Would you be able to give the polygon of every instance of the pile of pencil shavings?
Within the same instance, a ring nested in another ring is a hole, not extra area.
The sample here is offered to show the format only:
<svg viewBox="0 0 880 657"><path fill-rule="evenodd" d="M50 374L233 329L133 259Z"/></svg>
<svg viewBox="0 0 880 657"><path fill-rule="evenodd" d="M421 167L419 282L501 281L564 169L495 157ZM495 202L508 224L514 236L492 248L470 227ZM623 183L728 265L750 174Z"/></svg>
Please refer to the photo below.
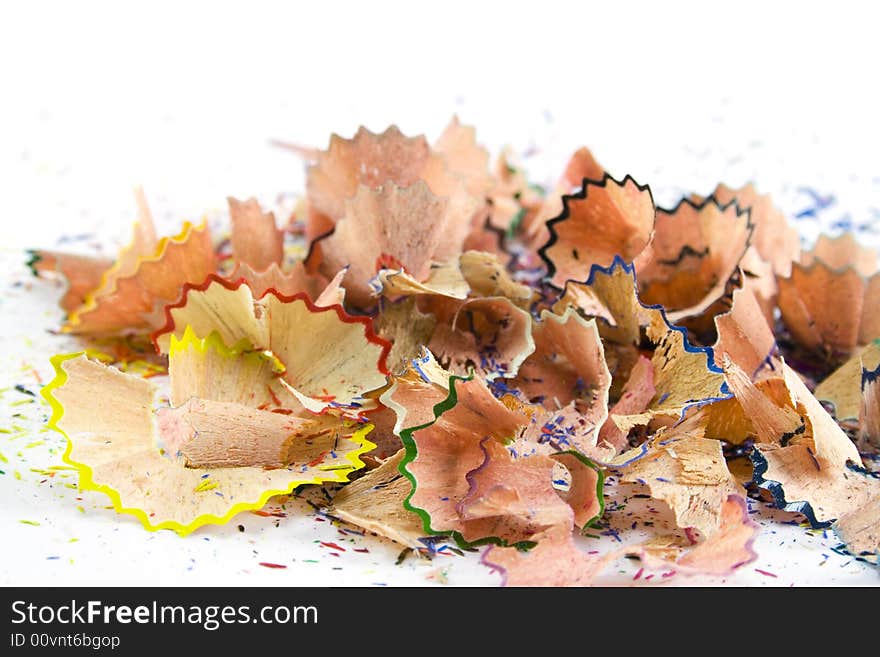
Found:
<svg viewBox="0 0 880 657"><path fill-rule="evenodd" d="M880 445L880 283L876 253L860 247L851 235L821 239L807 252L781 212L750 186L682 199L674 209L656 208L649 186L607 174L586 148L575 152L554 190L546 192L530 184L504 153L494 167L472 130L453 120L434 145L391 127L379 135L362 128L351 140L333 136L326 151L299 149L308 161L306 196L283 227L254 200L229 200L230 236L222 240L187 222L177 236L159 238L142 194L132 242L113 261L41 251L31 254L34 273L66 279L64 332L110 344L153 343L152 367L123 371L85 353L55 356L56 377L43 391L54 410L50 425L68 437L65 461L78 469L81 487L107 493L118 512L136 516L148 530L168 528L183 535L314 484L334 494L327 513L412 548L444 540L469 548L485 544L481 560L509 585L585 585L620 556L638 557L646 568L721 575L750 562L758 525L748 518L747 494L799 512L815 527L832 527L851 554L876 563L880 541L880 483L862 461ZM575 536L608 519L602 486L609 475L668 508L673 523L655 536L602 553L580 549ZM306 257L296 261L290 248L297 240Z"/></svg>

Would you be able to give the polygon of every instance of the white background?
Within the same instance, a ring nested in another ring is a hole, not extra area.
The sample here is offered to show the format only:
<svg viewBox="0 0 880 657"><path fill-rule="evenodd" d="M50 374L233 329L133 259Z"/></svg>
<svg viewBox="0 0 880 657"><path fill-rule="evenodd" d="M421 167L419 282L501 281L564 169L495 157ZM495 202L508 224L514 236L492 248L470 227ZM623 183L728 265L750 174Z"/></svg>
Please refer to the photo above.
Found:
<svg viewBox="0 0 880 657"><path fill-rule="evenodd" d="M76 491L30 470L60 462L60 439L37 431L45 409L39 404L11 405L25 397L8 388L17 382L38 390L37 376L47 381L47 352L70 350L71 342L45 332L59 323L58 290L26 280L20 248L57 246L59 236L91 235L66 246L87 250L96 242L107 246L125 241L133 214L131 185L143 183L163 229L170 233L182 220L222 214L226 195L256 196L270 205L303 191L303 163L268 144L273 137L323 147L332 131L350 137L361 123L376 131L396 122L405 132L437 136L453 113L478 128L478 138L494 153L507 144L520 153L533 180L552 184L573 149L588 144L610 172L650 183L658 201L669 206L684 192L708 192L720 179L735 185L753 179L792 216L810 205L802 186L837 196L822 222L827 226L848 215L858 224L873 220L880 169L876 30L878 13L868 2L605 3L543 2L179 3L4 3L0 11L0 186L3 190L0 229L6 283L0 298L4 427L19 426L24 432L0 435L0 450L10 463L0 463L0 530L4 536L0 584L430 584L446 578L452 584L497 584L474 560L451 557L392 565L398 549L380 539L357 539L371 551L333 558L316 541L341 541L338 530L300 509L279 522L250 515L241 520L247 531L209 528L183 540L169 533L147 534L135 521L106 510L101 495ZM787 525L767 527L759 543L760 560L729 581L741 584L876 584L878 572L828 550L837 541ZM630 563L606 581L630 582ZM258 561L283 562L287 570L260 569ZM817 229L809 219L800 224L808 235ZM776 578L756 573L752 566L778 574Z"/></svg>

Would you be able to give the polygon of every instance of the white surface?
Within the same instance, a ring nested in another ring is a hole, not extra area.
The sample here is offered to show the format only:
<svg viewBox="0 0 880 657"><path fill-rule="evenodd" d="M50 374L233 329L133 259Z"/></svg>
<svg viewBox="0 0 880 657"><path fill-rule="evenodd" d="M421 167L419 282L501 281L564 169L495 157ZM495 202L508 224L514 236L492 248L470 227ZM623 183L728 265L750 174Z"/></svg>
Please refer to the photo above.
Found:
<svg viewBox="0 0 880 657"><path fill-rule="evenodd" d="M332 130L349 137L362 122L375 131L395 122L407 133L439 134L453 112L478 128L478 138L496 154L505 143L526 154L525 167L537 182L552 182L575 147L586 143L609 170L650 184L658 202L670 206L683 192L708 192L719 179L735 185L752 179L792 216L812 205L802 186L837 198L819 217L826 227L848 216L855 224L878 225L880 141L876 123L875 10L862 3L735 3L724 9L702 4L541 3L326 3L209 5L149 3L4 4L0 10L0 71L4 100L0 108L0 172L5 198L0 230L4 287L0 295L1 391L0 452L10 461L0 466L0 531L4 536L0 584L98 584L119 585L260 584L272 585L495 584L499 580L469 557L439 556L431 562L411 557L396 567L397 546L376 538L344 534L299 502L290 502L286 519L244 515L225 528L206 528L183 540L170 532L146 533L134 519L107 510L105 496L75 491L73 476L48 478L34 470L60 463L61 437L40 430L47 408L10 388L18 382L34 390L49 379L48 354L75 348L72 340L45 333L59 325L58 290L28 279L20 248L61 246L88 251L95 240L108 246L126 240L133 215L130 187L142 182L166 232L204 213L221 215L226 195L256 196L271 206L303 190L302 165L296 158L268 146L270 137L324 146ZM831 535L767 521L758 541L759 558L727 581L748 585L878 584L878 570L829 550L838 543ZM638 565L623 561L601 579L608 583L630 583ZM795 518L755 504L756 517ZM350 549L337 558L318 541L334 542ZM716 583L673 576L668 583ZM813 235L817 222L808 217L799 224ZM288 569L265 569L258 562L284 563ZM93 236L58 244L59 236ZM876 244L876 232L862 235Z"/></svg>

